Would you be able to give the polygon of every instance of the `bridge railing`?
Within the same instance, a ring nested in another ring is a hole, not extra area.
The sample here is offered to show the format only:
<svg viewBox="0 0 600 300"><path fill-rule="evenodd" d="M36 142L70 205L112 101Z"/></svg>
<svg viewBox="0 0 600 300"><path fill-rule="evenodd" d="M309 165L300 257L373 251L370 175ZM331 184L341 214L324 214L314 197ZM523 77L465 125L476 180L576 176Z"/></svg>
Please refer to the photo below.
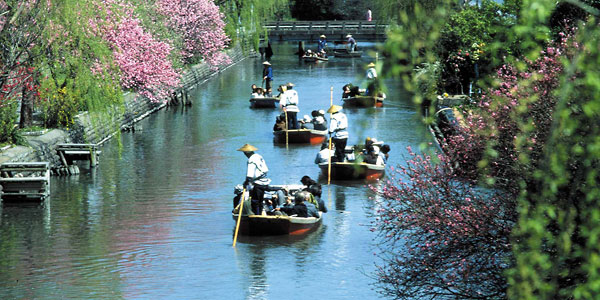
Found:
<svg viewBox="0 0 600 300"><path fill-rule="evenodd" d="M369 21L348 20L346 21L284 21L266 22L264 26L267 30L274 31L288 31L309 30L313 31L318 30L329 31L333 30L337 31L342 30L370 30L385 31L387 24L379 24L374 21L369 22Z"/></svg>

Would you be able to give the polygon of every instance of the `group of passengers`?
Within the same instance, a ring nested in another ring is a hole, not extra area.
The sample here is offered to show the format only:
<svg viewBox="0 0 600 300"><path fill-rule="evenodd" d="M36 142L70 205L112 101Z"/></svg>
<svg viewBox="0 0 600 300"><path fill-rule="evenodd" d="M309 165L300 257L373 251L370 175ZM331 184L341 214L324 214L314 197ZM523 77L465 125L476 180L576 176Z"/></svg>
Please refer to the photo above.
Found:
<svg viewBox="0 0 600 300"><path fill-rule="evenodd" d="M261 87L257 87L256 84L252 84L251 88L252 92L251 94L251 98L262 98L266 97L265 92L267 91Z"/></svg>
<svg viewBox="0 0 600 300"><path fill-rule="evenodd" d="M374 138L367 137L364 146L356 146L348 149L344 149L344 161L354 161L358 160L368 164L385 165L389 156L389 153L391 149L389 145L382 142ZM329 144L326 140L321 146L321 150L317 154L315 158L315 164L327 163L330 157L334 157L334 161L340 161L335 158L335 145L332 143L330 151ZM356 153L355 155L355 148L362 149Z"/></svg>
<svg viewBox="0 0 600 300"><path fill-rule="evenodd" d="M267 188L263 200L258 200L252 197L251 191L249 197L245 197L244 210L246 214L261 215L263 212L267 215L283 215L301 217L319 217L319 211L324 212L328 212L323 200L321 199L322 189L321 185L308 176L305 176L300 180L305 187L300 190L290 190L286 187L282 188ZM237 186L235 190L236 195L233 200L234 210L235 214L238 210L238 205L241 199L243 191L242 186Z"/></svg>
<svg viewBox="0 0 600 300"><path fill-rule="evenodd" d="M302 119L298 121L300 125L300 129L304 129L317 130L322 131L327 130L327 122L325 118L325 111L321 110L314 110L311 112L312 118L305 114ZM285 130L286 126L286 117L285 113L281 113L280 115L276 117L275 123L272 131L278 131Z"/></svg>

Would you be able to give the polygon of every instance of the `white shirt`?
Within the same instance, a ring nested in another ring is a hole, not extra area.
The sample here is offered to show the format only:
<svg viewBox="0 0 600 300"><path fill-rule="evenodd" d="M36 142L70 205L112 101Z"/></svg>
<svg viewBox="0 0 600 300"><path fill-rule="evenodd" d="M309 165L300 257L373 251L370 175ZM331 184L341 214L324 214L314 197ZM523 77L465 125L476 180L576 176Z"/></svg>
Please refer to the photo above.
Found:
<svg viewBox="0 0 600 300"><path fill-rule="evenodd" d="M247 172L246 177L250 178L254 184L263 185L267 185L272 181L266 177L268 170L266 163L261 155L255 153L249 157L247 163Z"/></svg>
<svg viewBox="0 0 600 300"><path fill-rule="evenodd" d="M371 67L372 68L367 69L366 74L366 78L369 79L373 79L377 78L377 73L375 68Z"/></svg>
<svg viewBox="0 0 600 300"><path fill-rule="evenodd" d="M299 112L299 108L297 107L298 103L298 95L297 91L293 90L287 90L283 93L280 102L280 107L286 111L293 112Z"/></svg>
<svg viewBox="0 0 600 300"><path fill-rule="evenodd" d="M333 150L331 151L327 148L323 149L317 154L317 155L315 159L315 164L325 163L328 162L330 157L334 155L334 151Z"/></svg>
<svg viewBox="0 0 600 300"><path fill-rule="evenodd" d="M316 117L312 119L312 123L315 124L325 124L326 122L326 121L324 117L319 115L319 116Z"/></svg>
<svg viewBox="0 0 600 300"><path fill-rule="evenodd" d="M332 137L332 138L339 139L347 139L349 135L347 131L348 123L346 115L340 112L338 112L331 115L330 127L329 131Z"/></svg>

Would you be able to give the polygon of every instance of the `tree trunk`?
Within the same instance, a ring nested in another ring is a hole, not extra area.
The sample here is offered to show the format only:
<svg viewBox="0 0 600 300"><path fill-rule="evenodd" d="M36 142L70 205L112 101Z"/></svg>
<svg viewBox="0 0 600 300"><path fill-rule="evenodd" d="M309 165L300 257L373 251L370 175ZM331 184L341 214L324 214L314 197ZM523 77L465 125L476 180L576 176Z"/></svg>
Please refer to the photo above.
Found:
<svg viewBox="0 0 600 300"><path fill-rule="evenodd" d="M32 126L33 120L33 106L34 98L33 100L34 95L31 91L27 91L27 87L23 87L22 93L21 106L20 117L19 128L23 128Z"/></svg>

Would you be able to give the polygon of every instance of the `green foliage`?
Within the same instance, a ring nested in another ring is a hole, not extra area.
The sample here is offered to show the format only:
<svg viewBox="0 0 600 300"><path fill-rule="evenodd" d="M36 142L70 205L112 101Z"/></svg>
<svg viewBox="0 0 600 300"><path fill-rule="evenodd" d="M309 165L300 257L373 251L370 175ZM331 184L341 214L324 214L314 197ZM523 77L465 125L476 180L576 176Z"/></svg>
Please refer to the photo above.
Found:
<svg viewBox="0 0 600 300"><path fill-rule="evenodd" d="M37 50L40 55L37 62L38 68L43 75L40 81L40 95L44 121L47 127L67 126L73 122L73 117L81 111L89 111L102 110L109 106L122 103L122 93L116 77L118 73L112 62L112 52L101 38L97 37L89 31L88 20L96 17L93 2L89 1L70 0L54 1L51 16L51 22L45 31L45 43L40 45Z"/></svg>
<svg viewBox="0 0 600 300"><path fill-rule="evenodd" d="M3 106L0 110L0 141L12 143L17 144L24 144L22 137L19 135L18 128L15 124L17 115L16 113L17 107L17 102L12 101Z"/></svg>
<svg viewBox="0 0 600 300"><path fill-rule="evenodd" d="M585 50L570 61L565 61L566 70L561 87L557 92L559 105L556 111L552 135L546 147L545 162L533 175L534 181L524 189L521 199L520 220L515 232L515 247L516 265L509 273L509 296L516 299L595 299L600 293L600 242L600 176L598 172L600 165L600 129L597 125L600 114L600 72L597 67L600 62L600 51L598 47L600 30L596 20L589 20L586 25L581 24L578 39Z"/></svg>
<svg viewBox="0 0 600 300"><path fill-rule="evenodd" d="M221 7L221 10L225 15L226 26L225 31L234 43L249 39L258 50L258 43L260 36L265 33L262 30L263 21L268 20L270 21L279 20L289 17L289 0L222 0L214 2Z"/></svg>

